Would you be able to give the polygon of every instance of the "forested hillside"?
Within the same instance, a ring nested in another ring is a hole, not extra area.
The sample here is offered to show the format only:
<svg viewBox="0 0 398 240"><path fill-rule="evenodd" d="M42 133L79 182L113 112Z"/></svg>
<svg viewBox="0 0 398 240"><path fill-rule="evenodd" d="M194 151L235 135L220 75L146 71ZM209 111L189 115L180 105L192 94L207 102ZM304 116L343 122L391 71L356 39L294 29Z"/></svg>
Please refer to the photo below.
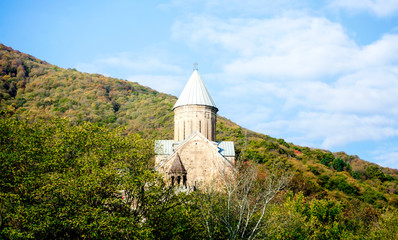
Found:
<svg viewBox="0 0 398 240"><path fill-rule="evenodd" d="M51 180L57 177L66 181L71 177L88 177L80 172L73 172L69 177L61 168L66 167L75 171L82 166L98 173L98 180L106 182L100 166L120 165L119 170L132 162L101 162L103 155L99 152L93 152L83 145L73 145L74 137L81 139L79 131L85 131L93 138L104 139L102 143L91 141L89 145L108 149L113 147L104 141L110 140L118 142L117 151L108 151L109 159L114 159L114 154L121 153L115 159L120 159L130 152L125 146L130 146L124 136L135 136L132 141L142 142L136 133L149 142L161 138L173 138L173 114L171 110L177 98L134 83L97 74L81 73L74 69L63 69L0 44L0 97L2 146L1 150L2 172L1 179L2 205L11 208L13 201L26 203L27 191L32 186L18 181L25 178L46 180L54 190L62 184ZM383 168L342 152L337 153L300 146L245 129L219 115L217 125L217 140L231 140L235 142L238 156L241 162L256 163L256 171L259 179L266 177L271 166L278 162L291 171L292 176L286 188L275 198L267 216L285 224L283 229L267 224L269 232L262 230L265 236L276 239L297 238L331 239L351 238L355 239L396 237L398 233L398 170ZM1 211L0 230L7 236L22 237L24 232L37 231L31 237L49 237L35 225L22 230L18 217L27 216L29 211L21 209L9 215ZM158 223L166 219L154 217L155 212L147 212L139 217L133 213L123 213L125 217L134 217L139 221L153 218L155 222L148 221L148 232L136 232L137 236L150 235L154 238L162 238ZM172 200L169 204L187 208L172 210L193 218L200 218L198 205L190 205L195 201ZM182 226L180 230L170 230L169 234L184 238L189 231L197 232L199 240L208 234L198 232L201 228L189 221L183 224L181 219L174 219ZM47 161L54 162L55 170L48 172L48 166L41 166L40 156L47 156L39 147L48 146L48 153L55 156ZM61 147L60 143L47 141L43 132L54 135L59 141L67 141L70 146L76 147L76 152L71 152L67 149L55 150ZM101 219L111 228L120 226L113 221L132 223L121 216L109 219L105 213ZM75 220L64 226L77 231L69 233L80 237L85 231ZM119 198L111 189L98 189L105 194L101 204ZM97 160L89 167L80 162L92 155ZM104 211L98 201L87 205L95 211ZM29 133L38 137L18 147L18 142L30 137ZM123 232L98 237L125 238ZM93 194L96 182L81 191ZM36 157L33 163L22 159L27 155ZM216 224L215 229L220 235L225 229ZM140 164L145 156L148 162L149 155L141 156L136 151ZM77 205L85 201L82 195L78 195ZM53 219L50 225L58 226L63 224ZM114 207L113 211L120 206L115 201L108 207ZM63 140L63 130L72 134ZM90 219L85 223L91 231L96 226L90 226ZM109 173L109 179L115 179L114 173ZM162 209L166 215L173 214L166 209ZM41 167L36 173L33 169L36 165ZM18 168L25 169L29 174L22 173ZM72 213L64 209L66 217ZM168 191L166 196L175 199ZM221 209L214 209L216 216ZM33 182L36 187L43 183ZM30 168L23 168L24 164L28 164ZM133 184L123 182L122 186ZM33 147L32 152L24 152ZM120 186L115 181L113 186ZM36 195L41 193L38 188ZM35 217L40 218L40 212ZM87 238L97 238L93 235Z"/></svg>

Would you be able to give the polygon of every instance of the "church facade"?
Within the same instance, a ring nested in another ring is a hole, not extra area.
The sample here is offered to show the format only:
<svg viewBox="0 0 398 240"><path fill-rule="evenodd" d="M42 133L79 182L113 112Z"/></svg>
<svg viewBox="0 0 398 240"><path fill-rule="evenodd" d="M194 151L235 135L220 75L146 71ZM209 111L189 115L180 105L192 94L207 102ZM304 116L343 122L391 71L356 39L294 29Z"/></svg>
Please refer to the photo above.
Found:
<svg viewBox="0 0 398 240"><path fill-rule="evenodd" d="M193 189L203 185L213 185L222 181L223 177L235 170L235 154L234 143L230 141L216 141L216 125L218 109L203 82L197 69L195 69L181 94L173 108L174 114L174 140L155 140L155 170L161 173L170 184Z"/></svg>

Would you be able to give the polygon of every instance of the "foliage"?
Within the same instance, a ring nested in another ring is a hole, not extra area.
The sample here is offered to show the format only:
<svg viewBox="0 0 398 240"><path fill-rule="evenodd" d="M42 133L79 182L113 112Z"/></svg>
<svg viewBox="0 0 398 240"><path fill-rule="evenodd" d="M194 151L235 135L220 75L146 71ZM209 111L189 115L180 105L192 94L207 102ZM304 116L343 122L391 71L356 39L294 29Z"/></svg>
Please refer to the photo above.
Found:
<svg viewBox="0 0 398 240"><path fill-rule="evenodd" d="M68 121L59 119L48 121L38 121L32 124L22 121L0 118L0 167L2 171L0 181L1 197L0 234L1 238L69 239L86 238L94 239L103 238L111 239L132 238L158 239L166 236L183 239L188 229L194 230L195 225L181 217L174 217L183 212L187 217L191 213L181 207L186 199L175 194L173 189L164 185L163 181L149 168L152 152L151 143L134 134L125 135L120 129L110 130L95 124L84 122L77 126L71 125Z"/></svg>
<svg viewBox="0 0 398 240"><path fill-rule="evenodd" d="M350 165L345 162L345 161L340 158L337 158L333 160L332 165L333 169L334 169L339 172L344 171L348 171L349 173L350 169Z"/></svg>
<svg viewBox="0 0 398 240"><path fill-rule="evenodd" d="M382 194L376 191L371 188L367 187L362 197L365 202L373 204L376 204L378 200L385 201L387 201L386 197ZM379 203L377 206L381 207Z"/></svg>
<svg viewBox="0 0 398 240"><path fill-rule="evenodd" d="M321 160L320 158L320 162L326 166L329 166L334 160L334 156L333 154L329 152L330 153L325 153L322 158Z"/></svg>
<svg viewBox="0 0 398 240"><path fill-rule="evenodd" d="M366 168L366 176L371 179L373 178L377 178L383 181L387 180L387 178L380 168L374 165L372 165Z"/></svg>
<svg viewBox="0 0 398 240"><path fill-rule="evenodd" d="M386 209L384 213L380 216L380 220L373 225L372 228L371 232L371 236L369 236L373 239L388 240L398 239L398 210L396 209Z"/></svg>
<svg viewBox="0 0 398 240"><path fill-rule="evenodd" d="M343 205L340 203L332 200L320 199L322 200L314 199L310 200L305 198L301 192L293 196L292 193L288 193L283 206L275 207L274 214L278 215L278 218L284 218L285 220L284 225L273 230L272 235L272 239L350 239L354 233L358 235L360 233L346 223L343 213Z"/></svg>

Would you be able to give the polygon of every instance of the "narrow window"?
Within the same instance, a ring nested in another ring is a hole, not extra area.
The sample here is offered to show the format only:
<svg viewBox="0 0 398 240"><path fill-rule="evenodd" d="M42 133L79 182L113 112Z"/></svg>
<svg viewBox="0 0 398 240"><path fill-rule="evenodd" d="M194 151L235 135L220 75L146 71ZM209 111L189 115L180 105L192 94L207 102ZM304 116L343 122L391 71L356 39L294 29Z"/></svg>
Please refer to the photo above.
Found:
<svg viewBox="0 0 398 240"><path fill-rule="evenodd" d="M182 176L177 176L177 184L180 185L181 177Z"/></svg>
<svg viewBox="0 0 398 240"><path fill-rule="evenodd" d="M183 185L186 189L187 185L187 179L185 174L183 177Z"/></svg>
<svg viewBox="0 0 398 240"><path fill-rule="evenodd" d="M206 132L207 136L205 137L209 138L209 125L207 120L206 123L206 129L207 131Z"/></svg>
<svg viewBox="0 0 398 240"><path fill-rule="evenodd" d="M201 120L199 120L199 131L201 134Z"/></svg>
<svg viewBox="0 0 398 240"><path fill-rule="evenodd" d="M215 141L216 129L216 121L212 121L212 126L213 124L212 131L212 135L213 141Z"/></svg>

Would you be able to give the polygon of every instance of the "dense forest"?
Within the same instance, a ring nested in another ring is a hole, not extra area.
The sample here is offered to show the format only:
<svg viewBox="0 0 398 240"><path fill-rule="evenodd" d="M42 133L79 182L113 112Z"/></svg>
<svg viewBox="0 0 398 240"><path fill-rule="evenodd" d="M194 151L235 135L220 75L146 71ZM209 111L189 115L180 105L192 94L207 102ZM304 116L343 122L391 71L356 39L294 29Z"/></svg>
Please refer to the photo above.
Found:
<svg viewBox="0 0 398 240"><path fill-rule="evenodd" d="M218 116L217 129L217 140L230 140L235 142L240 171L236 185L227 187L225 193L210 190L182 194L165 185L161 177L153 171L153 139L171 138L173 129L173 114L171 109L177 98L134 83L95 74L81 73L74 69L63 69L0 44L0 167L1 171L0 188L0 238L11 239L35 238L90 239L275 239L398 239L398 170L384 168L341 152L335 153L325 150L308 148L245 129L225 118Z"/></svg>

